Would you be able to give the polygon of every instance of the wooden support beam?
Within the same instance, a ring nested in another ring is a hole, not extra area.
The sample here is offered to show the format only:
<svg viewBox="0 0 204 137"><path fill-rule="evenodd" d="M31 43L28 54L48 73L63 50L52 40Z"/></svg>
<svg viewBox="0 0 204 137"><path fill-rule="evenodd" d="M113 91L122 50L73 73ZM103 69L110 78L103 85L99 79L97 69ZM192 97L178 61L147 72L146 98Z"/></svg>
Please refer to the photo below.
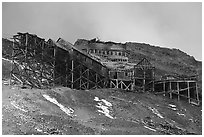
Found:
<svg viewBox="0 0 204 137"><path fill-rule="evenodd" d="M53 75L53 79L54 83L53 81L53 86L55 86L55 82L56 76L55 77L56 67L56 56L57 48L58 47L54 46L54 64L53 62L54 66Z"/></svg>
<svg viewBox="0 0 204 137"><path fill-rule="evenodd" d="M146 73L144 69L143 72L144 70L143 76L144 74L143 81L143 92L145 92L145 81Z"/></svg>
<svg viewBox="0 0 204 137"><path fill-rule="evenodd" d="M82 87L82 76L81 78L82 74L82 67L80 63L79 66L79 75L80 73L79 82L80 82L79 87L80 91L82 89L81 85Z"/></svg>
<svg viewBox="0 0 204 137"><path fill-rule="evenodd" d="M190 93L189 82L187 82L188 95L188 102L190 103L191 102L190 97Z"/></svg>
<svg viewBox="0 0 204 137"><path fill-rule="evenodd" d="M152 69L153 75L152 79L153 77L153 92L155 92L155 69Z"/></svg>
<svg viewBox="0 0 204 137"><path fill-rule="evenodd" d="M90 79L89 74L89 68L87 71L87 79ZM87 85L87 89L90 89L89 84L90 86L90 82L88 82Z"/></svg>
<svg viewBox="0 0 204 137"><path fill-rule="evenodd" d="M170 98L171 100L172 98L172 84L171 86L172 82L170 80L169 85L170 94L169 92Z"/></svg>
<svg viewBox="0 0 204 137"><path fill-rule="evenodd" d="M116 88L118 88L118 79L116 79Z"/></svg>
<svg viewBox="0 0 204 137"><path fill-rule="evenodd" d="M177 82L177 86L178 98L178 102L180 99L180 91L179 86L179 82Z"/></svg>
<svg viewBox="0 0 204 137"><path fill-rule="evenodd" d="M166 94L165 91L166 93L165 88L165 82L163 82L163 92L164 92L163 96L166 96Z"/></svg>
<svg viewBox="0 0 204 137"><path fill-rule="evenodd" d="M71 87L73 90L74 86L74 61L72 57L71 61L71 65L72 63L71 68L71 80L72 78L71 83Z"/></svg>
<svg viewBox="0 0 204 137"><path fill-rule="evenodd" d="M198 106L200 102L199 99L198 88L197 81L196 83L196 92L198 104Z"/></svg>
<svg viewBox="0 0 204 137"><path fill-rule="evenodd" d="M160 81L155 81L155 85L158 84L160 84L164 82L164 81L167 82L197 82L194 80L164 80Z"/></svg>
<svg viewBox="0 0 204 137"><path fill-rule="evenodd" d="M13 69L13 65L15 65L14 62L14 48L15 44L14 46L15 42L15 39L13 39L12 50L12 63L10 69L10 75L9 86L13 85L12 84L12 77Z"/></svg>

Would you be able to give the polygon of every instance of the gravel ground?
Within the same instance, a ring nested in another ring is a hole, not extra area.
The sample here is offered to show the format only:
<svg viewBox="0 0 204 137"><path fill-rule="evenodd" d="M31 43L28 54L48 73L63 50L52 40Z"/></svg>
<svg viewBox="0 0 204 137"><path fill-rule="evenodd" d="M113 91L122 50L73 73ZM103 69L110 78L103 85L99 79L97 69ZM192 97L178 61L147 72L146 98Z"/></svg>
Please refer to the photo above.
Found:
<svg viewBox="0 0 204 137"><path fill-rule="evenodd" d="M51 135L53 134L58 135L133 135L162 135L173 134L177 135L194 134L202 134L202 106L194 106L186 102L171 100L162 96L157 96L150 93L136 93L110 89L86 90L87 91L74 90L63 87L57 87L53 89L39 90L41 89L23 89L17 86L8 86L6 82L2 85L2 135L45 135ZM46 99L49 95L50 100Z"/></svg>

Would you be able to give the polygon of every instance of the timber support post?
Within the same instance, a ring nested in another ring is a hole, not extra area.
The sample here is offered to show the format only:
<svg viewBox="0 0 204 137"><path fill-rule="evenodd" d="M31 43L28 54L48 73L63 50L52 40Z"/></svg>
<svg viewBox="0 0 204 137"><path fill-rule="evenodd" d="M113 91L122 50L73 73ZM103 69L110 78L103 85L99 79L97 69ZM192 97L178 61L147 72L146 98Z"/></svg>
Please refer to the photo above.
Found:
<svg viewBox="0 0 204 137"><path fill-rule="evenodd" d="M71 62L72 66L71 64L71 87L73 90L74 86L74 61L72 56Z"/></svg>
<svg viewBox="0 0 204 137"><path fill-rule="evenodd" d="M163 81L163 92L164 92L163 96L166 96L165 85L165 81Z"/></svg>
<svg viewBox="0 0 204 137"><path fill-rule="evenodd" d="M196 95L198 103L199 106L200 101L199 100L198 87L198 86L196 81Z"/></svg>
<svg viewBox="0 0 204 137"><path fill-rule="evenodd" d="M191 103L190 94L190 90L189 86L190 88L189 84L189 80L187 83L188 96L188 102Z"/></svg>
<svg viewBox="0 0 204 137"><path fill-rule="evenodd" d="M178 102L180 99L180 91L179 86L179 82L177 82L177 88L178 98Z"/></svg>
<svg viewBox="0 0 204 137"><path fill-rule="evenodd" d="M144 69L143 72L144 70L143 76L144 74L143 81L143 92L145 92L145 85L146 87L145 83L146 85L145 81L145 77L146 73Z"/></svg>
<svg viewBox="0 0 204 137"><path fill-rule="evenodd" d="M171 86L172 82L170 80L169 85L169 91L170 99L172 99L172 84Z"/></svg>

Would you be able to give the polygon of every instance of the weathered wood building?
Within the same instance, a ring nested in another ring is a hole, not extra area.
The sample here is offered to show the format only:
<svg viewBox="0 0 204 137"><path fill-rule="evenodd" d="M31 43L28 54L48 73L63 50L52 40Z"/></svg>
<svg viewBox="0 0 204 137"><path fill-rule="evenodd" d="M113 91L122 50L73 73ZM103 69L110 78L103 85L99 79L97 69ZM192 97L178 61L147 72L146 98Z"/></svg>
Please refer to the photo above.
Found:
<svg viewBox="0 0 204 137"><path fill-rule="evenodd" d="M103 57L113 62L128 62L128 59L126 51L126 45L121 43L109 42L103 42L96 39L88 40L80 39L75 42L74 46L83 51L90 54L97 55L101 57Z"/></svg>
<svg viewBox="0 0 204 137"><path fill-rule="evenodd" d="M45 88L59 85L69 87L73 89L79 89L83 90L87 89L108 88L112 88L135 91L145 91L154 92L158 94L168 95L171 99L176 95L178 99L183 98L188 99L189 103L194 102L198 104L200 101L198 96L196 80L188 79L180 79L168 76L166 79L155 81L155 67L145 58L137 63L129 63L128 60L111 60L115 54L123 58L127 58L126 48L123 44L108 42L109 43L99 42L95 40L82 42L78 41L74 46L70 43L60 38L56 41L50 39L46 41L36 35L25 33L19 33L13 37L12 65L11 72L11 80L28 86L39 88Z"/></svg>
<svg viewBox="0 0 204 137"><path fill-rule="evenodd" d="M13 64L11 70L11 75L12 79L16 80L22 84L31 86L32 87L43 88L43 87L60 85L68 87L75 89L86 89L103 88L107 87L108 77L108 69L100 62L94 59L90 56L82 52L76 48L70 43L60 38L56 42L50 39L47 41L34 35L27 33L17 33L19 34L14 36L14 40L13 49L12 58Z"/></svg>

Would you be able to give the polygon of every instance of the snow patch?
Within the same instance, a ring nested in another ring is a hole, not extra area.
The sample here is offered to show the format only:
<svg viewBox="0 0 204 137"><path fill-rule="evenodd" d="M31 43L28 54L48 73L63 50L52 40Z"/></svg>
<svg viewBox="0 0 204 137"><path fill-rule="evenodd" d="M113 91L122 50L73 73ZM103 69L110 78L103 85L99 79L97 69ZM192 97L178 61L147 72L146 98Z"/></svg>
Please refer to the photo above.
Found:
<svg viewBox="0 0 204 137"><path fill-rule="evenodd" d="M146 126L143 126L146 128L155 132L156 132L156 130Z"/></svg>
<svg viewBox="0 0 204 137"><path fill-rule="evenodd" d="M169 108L175 111L178 109L175 108Z"/></svg>
<svg viewBox="0 0 204 137"><path fill-rule="evenodd" d="M106 106L110 106L111 108L112 104L111 103L103 99L102 100L100 100L104 102Z"/></svg>
<svg viewBox="0 0 204 137"><path fill-rule="evenodd" d="M43 132L44 131L38 128L34 128L39 132Z"/></svg>
<svg viewBox="0 0 204 137"><path fill-rule="evenodd" d="M16 108L22 111L27 112L28 112L28 111L19 107L20 106L16 104L15 101L12 101L11 104Z"/></svg>
<svg viewBox="0 0 204 137"><path fill-rule="evenodd" d="M158 111L156 108L153 108L149 107L150 110L156 115L161 118L164 118Z"/></svg>
<svg viewBox="0 0 204 137"><path fill-rule="evenodd" d="M176 105L170 104L167 105L170 107L167 107L175 111L177 110Z"/></svg>
<svg viewBox="0 0 204 137"><path fill-rule="evenodd" d="M95 97L94 100L98 102L96 106L98 108L102 110L96 110L99 112L105 114L105 116L110 117L108 118L114 119L114 117L113 117L108 113L110 113L109 108L113 107L112 106L112 104L106 100L105 99L101 99L101 100L97 97Z"/></svg>
<svg viewBox="0 0 204 137"><path fill-rule="evenodd" d="M58 106L58 107L68 115L71 116L75 116L73 115L74 111L72 108L68 108L59 103L58 102L55 98L51 98L51 97L45 94L43 96L44 98Z"/></svg>
<svg viewBox="0 0 204 137"><path fill-rule="evenodd" d="M175 108L176 106L177 105L169 104L169 106Z"/></svg>
<svg viewBox="0 0 204 137"><path fill-rule="evenodd" d="M98 97L95 97L94 100L96 101L100 101Z"/></svg>
<svg viewBox="0 0 204 137"><path fill-rule="evenodd" d="M184 114L177 112L177 115L182 116L186 117L185 116L185 114Z"/></svg>
<svg viewBox="0 0 204 137"><path fill-rule="evenodd" d="M193 119L188 119L192 122L194 122Z"/></svg>

